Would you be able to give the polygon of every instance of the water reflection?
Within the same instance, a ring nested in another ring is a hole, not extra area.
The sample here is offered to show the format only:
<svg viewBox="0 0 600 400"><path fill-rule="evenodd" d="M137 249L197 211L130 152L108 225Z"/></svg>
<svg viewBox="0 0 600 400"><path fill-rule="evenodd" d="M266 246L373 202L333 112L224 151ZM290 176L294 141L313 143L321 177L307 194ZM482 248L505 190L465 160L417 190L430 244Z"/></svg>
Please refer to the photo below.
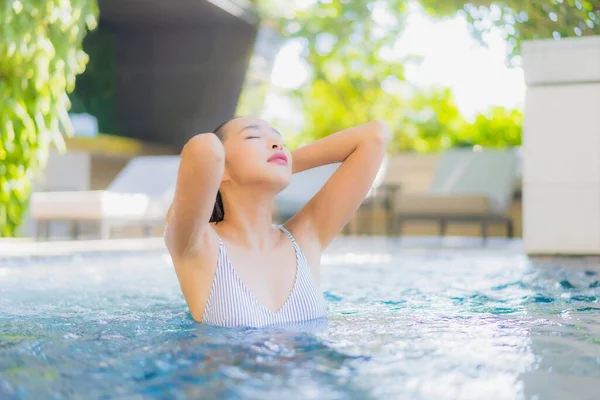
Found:
<svg viewBox="0 0 600 400"><path fill-rule="evenodd" d="M600 271L600 260L596 258L557 258L531 260L531 269L535 274L535 279L528 282L534 295L525 299L524 303L529 315L538 317L530 326L531 349L537 358L534 367L521 375L526 398L553 399L567 398L592 400L598 398L597 388L600 377L600 323L598 298L600 294L595 283Z"/></svg>
<svg viewBox="0 0 600 400"><path fill-rule="evenodd" d="M31 399L72 394L84 395L88 398L101 398L107 395L128 397L158 395L162 397L261 398L312 398L317 395L329 398L370 397L368 393L354 383L355 364L369 361L364 357L347 355L335 349L316 335L326 327L326 321L313 321L307 324L280 326L260 330L248 329L227 329L174 320L173 325L180 325L170 332L136 335L131 335L131 326L114 327L111 335L99 335L99 326L78 326L77 321L68 321L69 331L78 331L81 336L60 340L61 332L54 332L54 336L20 338L20 343L14 345L9 359L0 356L0 369L3 375L5 393ZM10 334L5 327L1 337L8 338Z"/></svg>
<svg viewBox="0 0 600 400"><path fill-rule="evenodd" d="M0 398L106 397L233 398L448 399L465 398L506 399L529 398L554 399L587 397L600 376L600 319L598 262L590 259L532 261L518 252L449 250L408 251L397 247L393 241L352 240L352 255L343 242L324 259L323 286L329 309L329 321L313 321L308 325L273 327L265 330L229 329L199 325L189 317L173 270L161 255L152 254L123 257L100 257L18 266L4 265L0 295Z"/></svg>

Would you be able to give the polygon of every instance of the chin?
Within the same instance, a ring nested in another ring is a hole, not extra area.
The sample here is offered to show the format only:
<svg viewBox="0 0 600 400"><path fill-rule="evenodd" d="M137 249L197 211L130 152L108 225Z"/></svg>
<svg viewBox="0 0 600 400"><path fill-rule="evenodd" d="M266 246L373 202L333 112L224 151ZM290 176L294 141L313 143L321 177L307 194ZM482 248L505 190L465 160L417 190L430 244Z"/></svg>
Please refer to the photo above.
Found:
<svg viewBox="0 0 600 400"><path fill-rule="evenodd" d="M282 178L273 182L273 185L277 192L278 193L282 191L286 188L287 188L290 182L290 178L288 177L286 178Z"/></svg>
<svg viewBox="0 0 600 400"><path fill-rule="evenodd" d="M280 166L268 166L268 167L255 170L247 170L245 176L243 176L243 182L254 185L258 185L271 192L278 193L286 188L290 184L291 176L292 176L291 169Z"/></svg>
<svg viewBox="0 0 600 400"><path fill-rule="evenodd" d="M267 185L271 188L278 193L283 190L289 185L291 177L291 173L280 173L276 174L270 174L266 180Z"/></svg>

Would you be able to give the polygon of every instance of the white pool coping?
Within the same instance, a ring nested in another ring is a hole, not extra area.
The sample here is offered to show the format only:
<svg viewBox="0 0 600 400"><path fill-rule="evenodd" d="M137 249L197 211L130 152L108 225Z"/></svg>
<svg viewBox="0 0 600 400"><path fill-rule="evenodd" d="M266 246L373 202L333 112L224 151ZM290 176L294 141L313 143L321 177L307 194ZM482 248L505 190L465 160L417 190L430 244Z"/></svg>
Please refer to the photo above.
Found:
<svg viewBox="0 0 600 400"><path fill-rule="evenodd" d="M115 252L125 252L166 250L163 239L161 238L133 238L131 239L89 240L67 241L39 241L24 239L0 239L0 258L29 257L66 256L78 253Z"/></svg>
<svg viewBox="0 0 600 400"><path fill-rule="evenodd" d="M0 258L41 257L64 256L85 253L111 253L126 252L167 251L162 237L155 238L141 238L94 240L85 240L69 241L65 240L53 241L36 241L32 239L0 239ZM510 240L494 238L489 239L487 244L483 244L481 238L471 237L419 237L387 238L383 236L353 236L349 237L342 237L332 243L331 248L343 248L355 242L368 242L372 240L381 244L381 240L391 240L393 245L408 250L438 250L479 251L501 253L524 254L524 249L522 241L518 239Z"/></svg>

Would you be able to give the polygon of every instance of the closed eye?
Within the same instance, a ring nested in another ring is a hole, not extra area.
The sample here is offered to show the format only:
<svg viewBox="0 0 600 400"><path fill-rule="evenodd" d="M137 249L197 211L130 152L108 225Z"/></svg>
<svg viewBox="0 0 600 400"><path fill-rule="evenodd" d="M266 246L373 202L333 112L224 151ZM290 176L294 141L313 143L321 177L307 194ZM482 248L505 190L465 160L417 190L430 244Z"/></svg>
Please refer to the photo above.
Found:
<svg viewBox="0 0 600 400"><path fill-rule="evenodd" d="M246 137L246 139L252 139L261 138L258 136L250 136Z"/></svg>

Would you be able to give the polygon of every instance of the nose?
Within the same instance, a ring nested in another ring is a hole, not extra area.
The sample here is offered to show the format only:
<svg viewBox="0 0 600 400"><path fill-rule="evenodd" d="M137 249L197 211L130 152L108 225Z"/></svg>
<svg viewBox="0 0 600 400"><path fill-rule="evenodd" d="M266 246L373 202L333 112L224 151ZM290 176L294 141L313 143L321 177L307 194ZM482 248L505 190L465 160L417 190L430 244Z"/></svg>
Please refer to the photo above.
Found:
<svg viewBox="0 0 600 400"><path fill-rule="evenodd" d="M284 147L281 139L279 137L278 139L274 139L272 142L271 147L273 150L283 150L283 146Z"/></svg>

